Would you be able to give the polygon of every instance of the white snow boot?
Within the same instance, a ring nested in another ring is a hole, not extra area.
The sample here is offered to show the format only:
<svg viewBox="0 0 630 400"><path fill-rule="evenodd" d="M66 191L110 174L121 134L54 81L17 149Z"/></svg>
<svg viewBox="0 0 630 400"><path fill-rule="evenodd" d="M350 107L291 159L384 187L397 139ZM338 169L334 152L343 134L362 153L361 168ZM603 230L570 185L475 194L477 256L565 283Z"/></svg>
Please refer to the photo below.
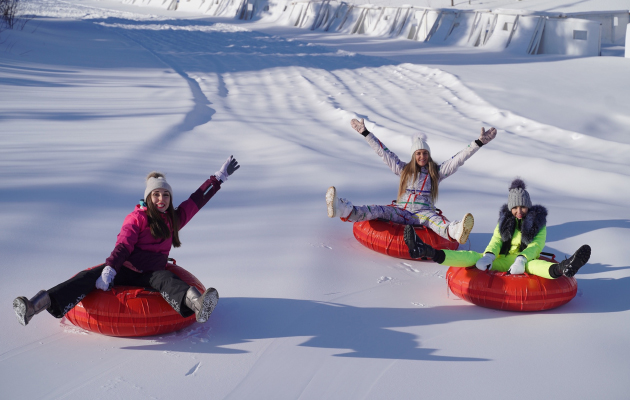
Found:
<svg viewBox="0 0 630 400"><path fill-rule="evenodd" d="M213 288L208 289L202 294L193 286L191 286L186 293L185 303L189 308L195 312L196 320L198 322L203 323L207 321L217 304L219 299L218 292Z"/></svg>
<svg viewBox="0 0 630 400"><path fill-rule="evenodd" d="M471 213L467 213L462 220L457 222L451 223L448 227L448 233L451 238L456 241L460 244L464 244L468 239L470 233L474 225L474 219Z"/></svg>
<svg viewBox="0 0 630 400"><path fill-rule="evenodd" d="M339 198L336 193L336 189L333 185L326 191L326 199L328 214L330 218L338 217L343 218L347 218L351 213L353 209L353 205L347 200L343 198Z"/></svg>
<svg viewBox="0 0 630 400"><path fill-rule="evenodd" d="M19 296L13 302L13 308L19 323L24 326L26 326L32 318L33 316L50 307L51 301L48 292L44 290L42 290L29 300L25 297Z"/></svg>

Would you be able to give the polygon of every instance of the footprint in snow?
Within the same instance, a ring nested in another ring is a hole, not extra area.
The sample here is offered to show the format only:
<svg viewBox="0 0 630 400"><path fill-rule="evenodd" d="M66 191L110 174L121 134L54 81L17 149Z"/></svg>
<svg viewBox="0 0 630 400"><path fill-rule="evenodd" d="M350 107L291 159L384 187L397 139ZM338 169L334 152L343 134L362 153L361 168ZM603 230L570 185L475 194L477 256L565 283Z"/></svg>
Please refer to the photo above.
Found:
<svg viewBox="0 0 630 400"><path fill-rule="evenodd" d="M199 369L201 364L201 362L199 362L190 369L185 375L186 376L194 375Z"/></svg>
<svg viewBox="0 0 630 400"><path fill-rule="evenodd" d="M420 271L414 268L409 264L404 262L399 263L407 270L411 272L417 273L420 272Z"/></svg>
<svg viewBox="0 0 630 400"><path fill-rule="evenodd" d="M325 248L330 250L334 249L332 247L322 243L318 244L320 245L315 245L311 243L309 243L310 245L314 247L318 247Z"/></svg>

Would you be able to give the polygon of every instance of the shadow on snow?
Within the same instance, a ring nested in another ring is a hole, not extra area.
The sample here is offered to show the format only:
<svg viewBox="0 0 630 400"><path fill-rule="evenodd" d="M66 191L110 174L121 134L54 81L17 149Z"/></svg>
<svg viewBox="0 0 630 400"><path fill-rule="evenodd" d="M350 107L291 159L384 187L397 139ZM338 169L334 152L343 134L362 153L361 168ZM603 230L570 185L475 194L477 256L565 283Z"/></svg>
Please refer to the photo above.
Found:
<svg viewBox="0 0 630 400"><path fill-rule="evenodd" d="M211 337L207 343L199 343L192 349L188 343L177 338L173 341L166 337L164 343L123 347L123 349L207 353L240 354L248 351L226 347L246 343L254 340L299 337L311 337L299 346L334 349L341 350L336 356L345 357L439 361L488 361L488 359L433 354L438 349L422 348L419 344L416 335L392 329L444 323L467 319L482 319L505 316L489 310L470 314L471 307L462 306L427 308L381 308L357 307L333 303L291 299L265 298L224 298L208 323L210 332L204 334Z"/></svg>

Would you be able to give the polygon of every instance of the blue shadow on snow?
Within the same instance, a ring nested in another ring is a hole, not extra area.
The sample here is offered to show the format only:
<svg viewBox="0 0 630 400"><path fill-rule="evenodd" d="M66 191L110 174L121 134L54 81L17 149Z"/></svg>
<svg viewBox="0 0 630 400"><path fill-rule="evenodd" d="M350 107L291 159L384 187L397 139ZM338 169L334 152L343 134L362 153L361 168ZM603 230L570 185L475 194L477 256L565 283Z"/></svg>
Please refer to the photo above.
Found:
<svg viewBox="0 0 630 400"><path fill-rule="evenodd" d="M338 357L347 357L436 361L490 361L487 359L434 354L438 349L422 348L414 334L397 331L391 329L446 323L462 320L474 320L510 316L510 313L498 313L494 310L482 309L472 314L470 306L457 306L426 308L389 308L357 307L334 303L305 300L270 298L223 298L210 320L210 341L197 344L192 349L189 342L165 338L164 343L123 347L123 349L228 354L240 354L248 351L224 347L246 343L255 340L300 337L311 337L299 346L334 349L339 349Z"/></svg>

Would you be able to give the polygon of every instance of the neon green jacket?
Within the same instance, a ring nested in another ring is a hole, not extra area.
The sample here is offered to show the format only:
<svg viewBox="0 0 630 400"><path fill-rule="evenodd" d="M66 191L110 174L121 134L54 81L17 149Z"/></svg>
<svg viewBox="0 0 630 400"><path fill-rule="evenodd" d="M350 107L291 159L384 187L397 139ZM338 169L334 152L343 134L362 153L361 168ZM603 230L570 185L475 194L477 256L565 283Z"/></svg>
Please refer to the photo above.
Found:
<svg viewBox="0 0 630 400"><path fill-rule="evenodd" d="M521 240L521 234L520 227L514 230L511 241L511 245L508 254L513 255L522 255L526 257L528 261L534 260L538 258L545 245L546 239L546 226L543 226L535 236L531 243L530 243L520 252ZM503 243L501 237L499 224L497 224L492 237L484 252L485 253L490 252L498 256L500 255L500 251Z"/></svg>

